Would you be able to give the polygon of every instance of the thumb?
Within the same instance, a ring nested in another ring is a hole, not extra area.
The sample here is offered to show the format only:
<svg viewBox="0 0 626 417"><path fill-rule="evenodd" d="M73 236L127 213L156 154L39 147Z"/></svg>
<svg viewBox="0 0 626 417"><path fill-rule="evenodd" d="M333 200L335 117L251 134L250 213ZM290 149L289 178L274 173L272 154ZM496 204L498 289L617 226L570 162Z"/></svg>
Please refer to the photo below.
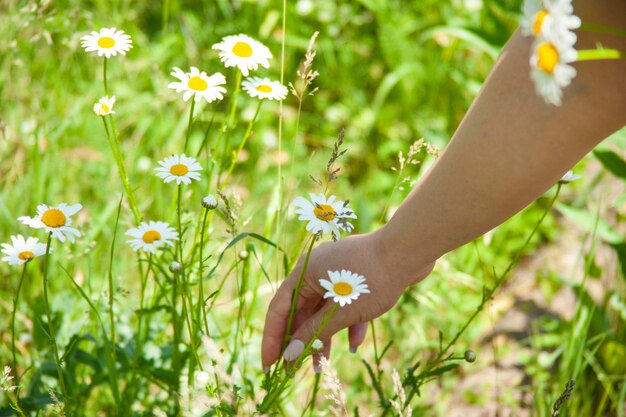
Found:
<svg viewBox="0 0 626 417"><path fill-rule="evenodd" d="M314 314L299 327L294 333L289 344L283 353L283 357L286 361L293 362L302 354L306 345L314 339L328 340L336 333L344 327L342 319L343 315L339 309L337 304L329 301L325 303L323 307Z"/></svg>

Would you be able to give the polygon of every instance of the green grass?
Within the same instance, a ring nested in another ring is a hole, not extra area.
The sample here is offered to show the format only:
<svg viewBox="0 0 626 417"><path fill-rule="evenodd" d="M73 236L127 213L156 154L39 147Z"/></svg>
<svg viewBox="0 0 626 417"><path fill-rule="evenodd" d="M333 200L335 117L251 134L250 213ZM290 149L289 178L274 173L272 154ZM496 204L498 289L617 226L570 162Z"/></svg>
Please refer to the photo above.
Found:
<svg viewBox="0 0 626 417"><path fill-rule="evenodd" d="M257 73L277 80L281 75L282 3L274 2L94 1L71 0L63 3L5 1L0 19L0 192L0 242L15 234L46 236L15 221L19 215L34 215L38 203L81 202L84 207L75 220L83 235L75 244L53 243L49 275L53 320L76 415L157 415L157 407L172 416L178 412L169 386L174 352L170 301L174 284L168 269L174 252L159 254L149 275L147 258L134 256L123 233L136 225L126 200L117 219L122 186L101 121L90 109L103 94L102 60L81 50L79 37L101 27L117 26L132 36L135 47L126 56L109 60L108 87L117 98L115 119L128 174L144 219L176 222L176 189L152 175L157 161L172 153L181 153L186 134L189 104L168 87L171 68L196 66L209 73L220 71L227 76L229 94L224 102L196 106L189 151L207 168L224 157L213 177L184 188L182 220L189 249L202 218L201 197L217 190L216 174L223 171L255 111L258 102L241 93L238 101L237 124L220 139L231 148L216 158L214 148L230 108L235 70L224 69L210 46L229 34L245 33L264 42L274 55L270 68ZM350 201L357 215L356 232L367 232L380 226L385 207L396 208L411 188L395 189L397 154L422 137L443 149L487 76L499 50L516 27L520 1L483 1L476 11L470 1L344 1L287 2L284 71L284 83L293 82L312 33L319 30L314 67L320 74L313 84L320 90L304 99L296 136L297 100L291 95L284 103L279 150L279 104L266 102L224 191L236 210L234 234L222 208L208 216L204 272L214 271L204 282L207 297L215 291L208 320L211 340L223 351L223 367L234 378L240 400L237 407L259 395L263 381L260 363L260 338L267 305L276 286L304 250L306 233L286 207L294 196L320 191L308 176L321 177L338 133L345 127L347 154L339 159L340 177L330 192ZM455 357L472 348L479 360L452 368L428 383L412 401L413 416L447 416L454 405L511 408L517 416L528 410L535 416L552 416L552 407L569 379L576 379L575 390L560 415L623 416L626 385L623 373L626 317L608 300L613 293L624 304L624 180L618 164L603 161L609 170L599 170L596 158L588 157L577 170L591 173L566 188L522 256L523 262L543 257L554 246L559 256L570 256L559 237L569 232L578 242L575 258L580 268L556 270L547 262L539 264L532 292L548 306L564 292L572 291L575 314L570 318L540 308L523 337L498 336L499 302L521 305L523 300L506 284L453 347ZM356 356L348 353L346 335L337 335L331 360L346 390L350 415L378 415L381 411L364 361L372 367L384 402L393 397L391 370L395 367L403 377L418 359L423 366L437 355L440 332L446 344L480 304L483 293L514 258L553 196L554 190L488 235L444 257L430 278L407 292L397 307L375 323L378 354L389 340L393 342L377 365L371 336ZM22 407L32 415L54 415L48 388L59 389L42 301L42 263L39 258L29 265L17 312L18 368L22 375ZM273 409L277 415L300 416L315 388L308 362ZM523 377L520 382L502 389L494 401L494 378L483 386L467 387L472 376L489 370L495 355L502 376L508 352L518 354L513 363ZM2 263L0 270L0 317L10 317L13 297L21 270ZM11 364L11 335L9 319L0 321L0 366ZM116 347L110 351L109 270L114 284ZM623 131L602 145L621 158L626 148ZM421 163L403 172L415 181L434 160L421 152ZM144 350L141 358L134 357L138 318L143 317ZM179 353L187 370L190 351L186 323L180 322L185 346ZM312 415L327 415L328 404L321 389ZM134 404L116 406L115 381ZM235 415L226 400L206 415ZM204 367L222 359L197 346ZM145 309L139 310L141 279L147 279ZM0 404L0 415L12 415L7 393ZM599 298L581 283L583 270L586 282L602 288ZM278 208L278 164L282 162L281 202ZM198 294L197 276L191 274L190 292ZM237 255L244 249L251 255L243 260ZM248 234L228 247L236 235ZM232 392L232 383L220 388Z"/></svg>

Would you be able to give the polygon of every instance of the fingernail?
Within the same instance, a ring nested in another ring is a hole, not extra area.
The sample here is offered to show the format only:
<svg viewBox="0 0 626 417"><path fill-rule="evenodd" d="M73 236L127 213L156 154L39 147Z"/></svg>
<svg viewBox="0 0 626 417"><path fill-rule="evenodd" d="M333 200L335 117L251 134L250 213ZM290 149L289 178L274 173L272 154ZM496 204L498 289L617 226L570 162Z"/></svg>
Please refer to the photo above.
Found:
<svg viewBox="0 0 626 417"><path fill-rule="evenodd" d="M321 373L321 368L319 364L318 363L314 363L313 368L315 373L317 374Z"/></svg>
<svg viewBox="0 0 626 417"><path fill-rule="evenodd" d="M353 354L355 354L357 352L358 346L350 346L349 351Z"/></svg>
<svg viewBox="0 0 626 417"><path fill-rule="evenodd" d="M305 345L302 341L296 339L291 341L285 350L283 354L283 358L287 361L291 362L296 360L302 353Z"/></svg>
<svg viewBox="0 0 626 417"><path fill-rule="evenodd" d="M263 368L262 369L264 374L268 374L269 370L269 366L263 366Z"/></svg>

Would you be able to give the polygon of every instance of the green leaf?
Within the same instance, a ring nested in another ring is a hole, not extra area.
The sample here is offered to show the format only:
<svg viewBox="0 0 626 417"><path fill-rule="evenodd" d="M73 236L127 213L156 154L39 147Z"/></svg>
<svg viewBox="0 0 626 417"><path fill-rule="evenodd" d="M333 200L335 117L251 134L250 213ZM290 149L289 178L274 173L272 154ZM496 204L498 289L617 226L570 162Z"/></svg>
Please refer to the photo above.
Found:
<svg viewBox="0 0 626 417"><path fill-rule="evenodd" d="M625 180L626 180L626 161L614 152L609 150L594 150L593 153L596 158L601 162L604 167L614 175Z"/></svg>
<svg viewBox="0 0 626 417"><path fill-rule="evenodd" d="M574 208L561 203L556 203L555 206L563 215L586 231L592 233L593 233L597 226L596 234L606 242L615 245L625 243L623 237L620 233L604 220L600 218L596 218L596 214L593 214L581 209Z"/></svg>

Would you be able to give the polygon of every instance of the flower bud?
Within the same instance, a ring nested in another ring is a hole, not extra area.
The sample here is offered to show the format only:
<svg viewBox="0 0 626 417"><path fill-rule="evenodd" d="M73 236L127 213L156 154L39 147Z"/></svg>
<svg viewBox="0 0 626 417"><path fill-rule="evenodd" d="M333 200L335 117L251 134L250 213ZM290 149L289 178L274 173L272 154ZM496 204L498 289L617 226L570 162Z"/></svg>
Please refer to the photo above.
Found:
<svg viewBox="0 0 626 417"><path fill-rule="evenodd" d="M169 268L170 272L175 273L176 273L180 272L182 268L182 264L176 261L174 261L170 263Z"/></svg>
<svg viewBox="0 0 626 417"><path fill-rule="evenodd" d="M467 362L472 363L476 360L476 356L475 352L471 350L466 350L468 351L465 351L464 357Z"/></svg>
<svg viewBox="0 0 626 417"><path fill-rule="evenodd" d="M248 259L249 255L249 252L245 250L241 250L238 255L241 260L245 260Z"/></svg>
<svg viewBox="0 0 626 417"><path fill-rule="evenodd" d="M207 209L210 210L216 209L218 207L218 203L217 199L214 194L210 194L202 198L202 206Z"/></svg>
<svg viewBox="0 0 626 417"><path fill-rule="evenodd" d="M197 384L202 386L206 386L208 384L210 377L208 373L204 371L201 371L196 374L195 379Z"/></svg>
<svg viewBox="0 0 626 417"><path fill-rule="evenodd" d="M322 341L318 339L315 339L312 344L311 347L314 351L320 351L322 350L324 346Z"/></svg>

